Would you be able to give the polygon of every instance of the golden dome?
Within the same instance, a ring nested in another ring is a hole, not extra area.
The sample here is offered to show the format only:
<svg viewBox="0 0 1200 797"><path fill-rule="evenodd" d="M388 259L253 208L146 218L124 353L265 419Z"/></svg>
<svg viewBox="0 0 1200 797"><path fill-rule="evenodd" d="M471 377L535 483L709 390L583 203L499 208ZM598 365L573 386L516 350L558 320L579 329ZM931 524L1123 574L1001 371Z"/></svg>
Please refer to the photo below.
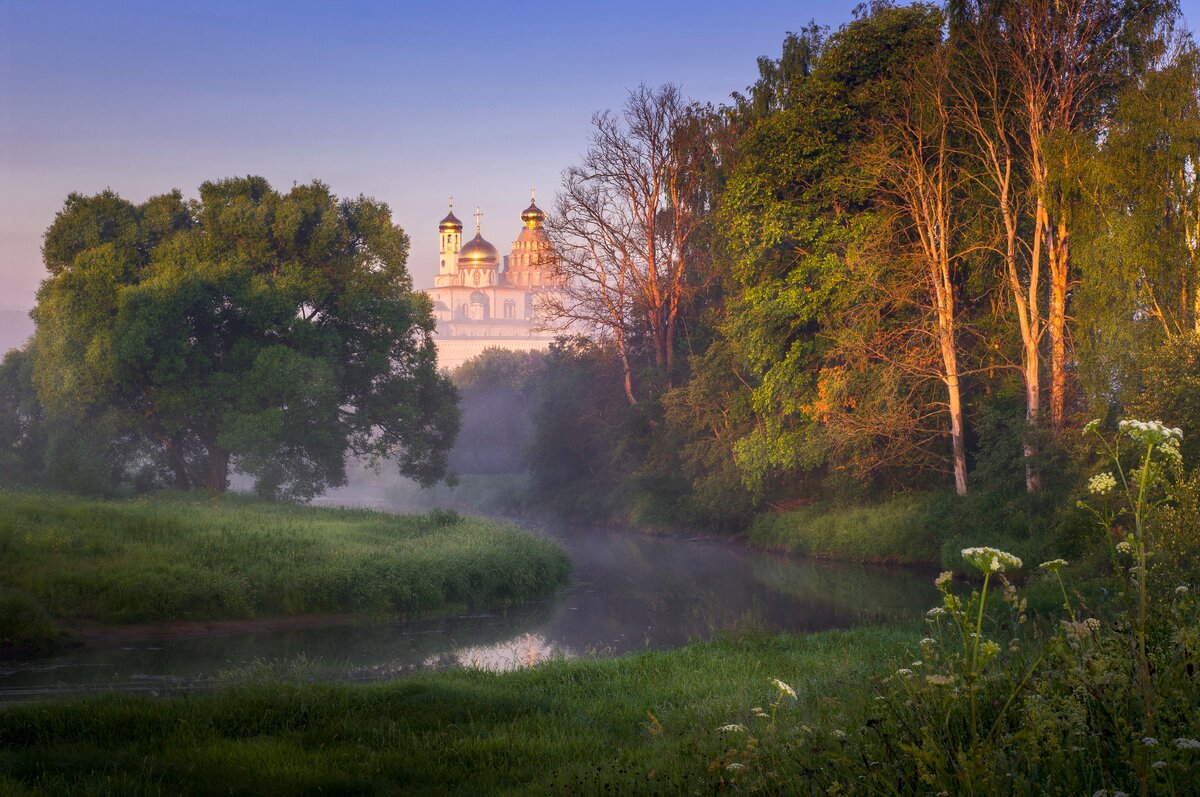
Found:
<svg viewBox="0 0 1200 797"><path fill-rule="evenodd" d="M463 225L461 221L451 211L439 223L439 231L455 230L461 232Z"/></svg>
<svg viewBox="0 0 1200 797"><path fill-rule="evenodd" d="M527 226L532 228L540 226L545 220L546 215L532 200L530 206L523 211L521 215L521 219Z"/></svg>
<svg viewBox="0 0 1200 797"><path fill-rule="evenodd" d="M499 254L497 249L477 232L476 236L462 247L458 255L459 269L474 267L495 268L499 266Z"/></svg>

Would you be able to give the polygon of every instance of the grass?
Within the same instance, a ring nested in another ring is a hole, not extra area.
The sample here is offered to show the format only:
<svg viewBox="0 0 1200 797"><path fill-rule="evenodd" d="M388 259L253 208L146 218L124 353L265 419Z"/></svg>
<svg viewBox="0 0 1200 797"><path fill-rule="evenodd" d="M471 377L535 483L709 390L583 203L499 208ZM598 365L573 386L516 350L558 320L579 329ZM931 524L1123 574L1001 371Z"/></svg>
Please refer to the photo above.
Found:
<svg viewBox="0 0 1200 797"><path fill-rule="evenodd" d="M326 509L269 503L245 498L162 494L129 500L92 500L53 494L0 490L0 583L6 592L31 598L55 619L112 623L250 618L257 616L352 612L395 614L522 601L551 591L566 579L570 563L558 546L505 525L436 510L426 515L400 516L366 510Z"/></svg>
<svg viewBox="0 0 1200 797"><path fill-rule="evenodd" d="M857 562L898 563L937 563L941 560L940 542L930 509L930 498L926 496L899 496L874 505L836 508L820 505L756 516L748 534L749 542L755 546L815 557Z"/></svg>
<svg viewBox="0 0 1200 797"><path fill-rule="evenodd" d="M431 674L382 685L277 685L240 688L201 697L161 699L109 696L62 703L11 707L0 712L0 795L317 794L390 794L469 795L512 794L711 793L723 771L707 766L723 754L729 741L717 729L728 722L750 722L750 707L768 705L777 695L770 679L780 678L796 687L801 711L848 729L860 723L871 697L864 685L881 662L899 654L914 637L909 630L861 629L799 637L747 638L696 644L670 652L651 651L616 659L553 661L531 669L498 674L467 670Z"/></svg>

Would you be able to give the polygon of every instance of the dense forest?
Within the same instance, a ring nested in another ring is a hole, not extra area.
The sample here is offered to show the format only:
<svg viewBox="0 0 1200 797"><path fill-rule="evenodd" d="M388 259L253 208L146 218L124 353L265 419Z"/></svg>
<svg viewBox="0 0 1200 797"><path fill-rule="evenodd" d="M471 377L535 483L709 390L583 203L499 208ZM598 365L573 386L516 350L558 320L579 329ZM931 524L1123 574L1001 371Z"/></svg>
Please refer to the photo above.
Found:
<svg viewBox="0 0 1200 797"><path fill-rule="evenodd" d="M780 58L760 58L758 81L722 107L691 105L672 86L635 89L619 111L599 114L582 164L567 170L551 226L574 290L550 310L602 334L563 342L543 359L494 352L459 375L464 396L486 384L526 395L532 438L526 454L534 497L579 513L649 523L739 527L758 512L824 502L857 503L897 494L922 496L929 513L968 528L974 516L1022 535L1068 521L1085 463L1078 430L1089 418L1152 417L1195 431L1200 318L1200 192L1196 172L1200 143L1197 51L1172 2L1022 1L860 6L853 21L831 32L814 24L786 36Z"/></svg>

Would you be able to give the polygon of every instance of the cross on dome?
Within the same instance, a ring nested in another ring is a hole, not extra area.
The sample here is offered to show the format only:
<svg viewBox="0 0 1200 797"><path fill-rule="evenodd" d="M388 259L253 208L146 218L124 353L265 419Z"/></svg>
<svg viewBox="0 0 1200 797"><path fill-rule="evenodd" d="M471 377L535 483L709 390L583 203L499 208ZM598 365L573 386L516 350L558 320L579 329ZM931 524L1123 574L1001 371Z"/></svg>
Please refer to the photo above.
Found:
<svg viewBox="0 0 1200 797"><path fill-rule="evenodd" d="M477 207L474 214L476 223L476 231L477 235L480 234L481 224L481 218L483 214L480 208Z"/></svg>

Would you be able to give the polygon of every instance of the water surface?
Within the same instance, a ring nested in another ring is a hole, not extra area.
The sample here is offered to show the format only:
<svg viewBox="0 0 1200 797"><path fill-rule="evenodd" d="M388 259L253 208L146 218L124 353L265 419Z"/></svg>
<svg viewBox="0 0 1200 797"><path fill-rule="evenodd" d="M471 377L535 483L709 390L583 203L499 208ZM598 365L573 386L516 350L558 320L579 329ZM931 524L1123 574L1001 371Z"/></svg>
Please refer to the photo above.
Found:
<svg viewBox="0 0 1200 797"><path fill-rule="evenodd" d="M415 671L460 666L506 669L524 666L555 656L617 655L646 648L670 648L725 632L754 629L776 632L808 632L916 617L937 599L927 572L804 560L760 551L717 540L649 536L632 531L559 525L531 528L563 543L574 564L569 585L552 596L528 604L452 617L385 622L335 623L325 627L229 633L193 638L94 641L61 654L33 661L0 663L0 703L109 690L168 693L257 678L283 677L353 681L395 678Z"/></svg>

